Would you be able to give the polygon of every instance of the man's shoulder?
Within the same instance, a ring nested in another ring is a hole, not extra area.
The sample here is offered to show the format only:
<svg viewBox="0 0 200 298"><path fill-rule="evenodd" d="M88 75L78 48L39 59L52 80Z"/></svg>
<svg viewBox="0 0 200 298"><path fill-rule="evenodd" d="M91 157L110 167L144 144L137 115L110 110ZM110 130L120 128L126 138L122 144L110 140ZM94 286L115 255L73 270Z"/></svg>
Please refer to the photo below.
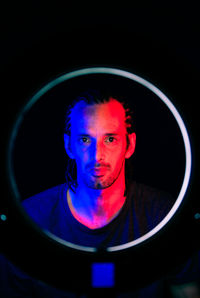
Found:
<svg viewBox="0 0 200 298"><path fill-rule="evenodd" d="M48 216L59 202L61 199L63 194L66 189L66 184L60 184L62 185L55 186L30 197L26 199L22 202L22 205L26 212L32 217L36 220L42 216L43 218Z"/></svg>
<svg viewBox="0 0 200 298"><path fill-rule="evenodd" d="M135 205L142 206L147 210L149 209L147 208L153 208L166 209L170 209L173 205L175 201L175 198L168 192L164 190L159 190L161 189L154 187L156 186L151 186L138 182L134 181L131 186L130 191L130 195Z"/></svg>
<svg viewBox="0 0 200 298"><path fill-rule="evenodd" d="M135 222L136 222L141 235L143 235L151 230L161 222L169 212L174 204L175 201L171 195L164 191L160 190L153 186L150 186L142 183L134 182L131 187L131 194L129 202L130 209L131 209L135 218Z"/></svg>
<svg viewBox="0 0 200 298"><path fill-rule="evenodd" d="M131 185L131 193L138 197L142 197L149 200L149 199L158 198L167 198L171 200L173 200L173 196L167 191L156 187L155 186L151 186L140 182L133 181L133 182Z"/></svg>
<svg viewBox="0 0 200 298"><path fill-rule="evenodd" d="M54 200L58 198L58 197L61 193L66 187L66 184L61 184L59 185L58 185L43 191L32 196L24 200L22 204L25 206L35 204L47 203Z"/></svg>

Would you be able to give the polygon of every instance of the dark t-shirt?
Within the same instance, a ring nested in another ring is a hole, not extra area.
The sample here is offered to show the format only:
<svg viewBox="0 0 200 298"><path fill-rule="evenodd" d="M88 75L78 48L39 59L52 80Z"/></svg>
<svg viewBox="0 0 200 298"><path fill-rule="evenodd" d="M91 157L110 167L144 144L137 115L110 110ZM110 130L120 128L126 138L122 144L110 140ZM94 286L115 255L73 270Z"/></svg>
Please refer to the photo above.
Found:
<svg viewBox="0 0 200 298"><path fill-rule="evenodd" d="M153 229L167 214L172 207L174 202L170 196L165 193L143 185L134 182L127 191L127 198L118 216L105 226L94 230L88 228L76 220L71 213L67 201L67 185L63 184L50 189L25 200L23 204L26 211L30 216L41 228L49 231L64 240L80 245L94 247L107 247L126 243L138 238ZM80 297L77 294L56 289L40 281L38 281L28 276L4 258L0 256L2 273L0 271L0 283L4 285L0 288L0 292L4 293L2 297L33 297L37 298L42 297L56 298L67 297ZM180 270L170 277L162 279L142 289L129 293L119 293L116 297L128 297L149 298L166 297L166 291L169 280L173 283L185 283L197 278L196 273L196 269L199 261L199 257L197 261L191 260ZM81 297L87 297L84 293Z"/></svg>
<svg viewBox="0 0 200 298"><path fill-rule="evenodd" d="M127 198L117 217L104 227L95 229L90 229L76 220L73 215L72 215L67 202L67 188L66 184L59 185L34 196L24 201L23 205L27 212L39 226L51 232L55 235L63 239L79 245L96 247L107 246L112 246L126 243L138 238L153 229L167 214L172 207L173 201L171 197L165 193L135 182L129 187Z"/></svg>

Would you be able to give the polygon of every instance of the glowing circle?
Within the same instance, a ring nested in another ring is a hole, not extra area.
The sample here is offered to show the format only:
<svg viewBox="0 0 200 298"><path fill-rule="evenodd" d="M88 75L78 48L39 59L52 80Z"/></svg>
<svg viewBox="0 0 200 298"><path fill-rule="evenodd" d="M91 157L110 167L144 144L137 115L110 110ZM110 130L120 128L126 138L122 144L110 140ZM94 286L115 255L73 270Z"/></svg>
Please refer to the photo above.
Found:
<svg viewBox="0 0 200 298"><path fill-rule="evenodd" d="M0 218L2 221L6 221L7 220L7 216L5 214L1 214L0 217Z"/></svg>
<svg viewBox="0 0 200 298"><path fill-rule="evenodd" d="M8 170L10 174L10 179L11 185L14 191L16 197L20 202L20 196L16 182L14 176L13 166L11 160L12 153L13 149L13 145L17 136L18 130L23 120L23 117L40 98L43 95L54 87L63 82L74 78L86 75L97 74L109 74L118 76L126 78L136 82L142 85L156 94L172 113L179 127L184 142L185 152L185 170L183 182L180 191L176 200L171 210L159 224L149 232L137 239L132 241L125 244L110 247L106 248L107 252L112 252L127 249L131 247L135 246L144 241L148 239L154 235L166 225L173 216L179 207L184 197L189 184L191 174L192 160L191 149L190 142L187 130L183 121L179 113L173 104L165 94L150 82L132 73L120 69L105 67L92 67L78 70L65 74L55 79L47 84L37 92L23 109L16 122L13 130L11 135L8 150ZM59 238L52 234L48 231L44 230L46 234L62 244L63 244L74 249L87 251L90 252L95 252L98 250L93 247L85 247L73 244Z"/></svg>

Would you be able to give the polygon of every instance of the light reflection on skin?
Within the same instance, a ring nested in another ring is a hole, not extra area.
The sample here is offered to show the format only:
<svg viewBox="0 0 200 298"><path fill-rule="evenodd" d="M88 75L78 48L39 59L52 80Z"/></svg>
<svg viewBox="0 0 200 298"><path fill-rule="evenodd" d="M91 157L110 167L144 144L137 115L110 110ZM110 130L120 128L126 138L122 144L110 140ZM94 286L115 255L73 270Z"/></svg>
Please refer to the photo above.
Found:
<svg viewBox="0 0 200 298"><path fill-rule="evenodd" d="M92 229L98 228L103 226L110 222L119 212L125 201L124 193L125 187L125 159L128 159L134 153L136 141L136 137L135 133L129 134L128 136L130 144L127 149L127 134L125 119L125 111L121 103L114 99L110 99L107 103L88 105L83 101L76 104L71 113L71 137L65 135L65 149L70 158L75 159L77 167L77 178L78 186L75 194L70 190L68 193L68 202L73 215L78 220L83 224Z"/></svg>

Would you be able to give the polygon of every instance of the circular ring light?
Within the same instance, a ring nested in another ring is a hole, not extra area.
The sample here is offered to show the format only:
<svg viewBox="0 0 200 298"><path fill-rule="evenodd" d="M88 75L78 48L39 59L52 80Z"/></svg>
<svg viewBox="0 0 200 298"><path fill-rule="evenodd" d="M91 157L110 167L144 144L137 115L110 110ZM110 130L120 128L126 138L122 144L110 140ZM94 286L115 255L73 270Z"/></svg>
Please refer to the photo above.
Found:
<svg viewBox="0 0 200 298"><path fill-rule="evenodd" d="M8 148L8 167L10 182L16 198L20 202L20 194L15 179L12 160L13 145L17 136L20 125L22 123L24 116L39 99L47 92L61 83L74 78L86 75L97 74L108 74L129 79L142 85L154 93L166 106L170 111L175 119L181 132L184 144L185 152L185 168L184 177L180 191L176 200L171 210L158 225L149 232L135 240L124 244L106 248L106 252L114 252L127 249L137 245L153 236L167 224L176 212L183 200L189 184L191 173L192 159L190 142L187 130L185 126L184 122L179 113L171 101L164 93L151 83L137 75L120 69L105 67L93 67L89 68L86 68L70 72L59 77L50 82L38 91L24 107L17 119L12 132ZM45 234L60 243L73 249L95 253L97 249L93 247L88 247L76 245L68 242L56 236L47 230L43 230Z"/></svg>

